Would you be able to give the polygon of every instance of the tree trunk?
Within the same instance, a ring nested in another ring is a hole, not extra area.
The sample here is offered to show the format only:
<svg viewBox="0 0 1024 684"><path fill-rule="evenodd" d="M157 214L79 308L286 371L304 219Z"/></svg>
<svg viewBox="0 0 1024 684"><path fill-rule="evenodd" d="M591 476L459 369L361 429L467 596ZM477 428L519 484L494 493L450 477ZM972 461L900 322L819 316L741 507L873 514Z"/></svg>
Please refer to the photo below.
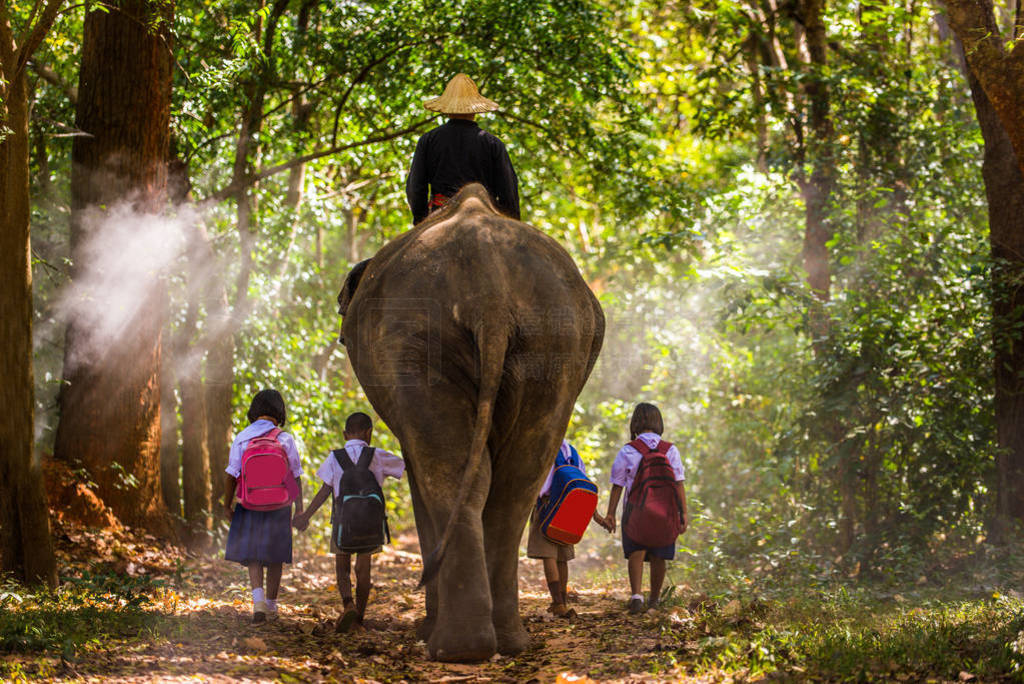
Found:
<svg viewBox="0 0 1024 684"><path fill-rule="evenodd" d="M982 172L988 205L991 254L993 259L992 290L995 408L998 447L997 462L997 517L993 530L997 539L1001 537L1008 518L1024 520L1024 203L1024 177L1009 137L985 91L972 71L968 77L984 142L984 157Z"/></svg>
<svg viewBox="0 0 1024 684"><path fill-rule="evenodd" d="M234 350L233 323L230 316L226 311L227 304L226 300L223 304L224 314L210 318L213 327L228 331L218 335L211 345L207 356L206 369L206 391L207 441L212 473L218 476L227 468L228 454L232 436L233 388L234 372L233 368Z"/></svg>
<svg viewBox="0 0 1024 684"><path fill-rule="evenodd" d="M812 298L808 307L808 321L815 357L821 359L827 355L831 323L826 307L831 295L831 268L828 244L834 233L831 222L831 203L836 181L833 149L835 144L831 113L830 93L823 73L827 65L827 36L824 22L825 0L804 0L799 5L803 45L800 51L807 71L804 89L808 121L803 166L811 168L809 177L802 171L797 175L805 205L805 225L802 255ZM821 428L831 447L839 452L836 481L840 499L839 548L844 554L852 546L857 512L856 499L857 483L855 450L842 445L844 433L840 417L830 412L823 412Z"/></svg>
<svg viewBox="0 0 1024 684"><path fill-rule="evenodd" d="M131 200L138 215L155 215L163 211L166 201L172 56L168 42L172 3L154 3L143 0L121 0L105 11L90 11L85 19L76 125L89 136L77 136L73 142L71 243L74 279L89 278L102 271L103 265L89 262L88 241L97 237L96 229L106 229L111 206ZM170 534L170 524L160 503L160 372L163 323L166 295L160 276L154 273L135 283L140 304L116 336L101 339L93 323L109 313L103 306L116 292L94 292L89 302L84 300L69 322L65 350L64 384L60 398L61 413L54 453L67 461L81 461L97 484L100 496L124 522L161 534ZM117 250L121 245L109 245L106 249Z"/></svg>
<svg viewBox="0 0 1024 684"><path fill-rule="evenodd" d="M181 458L178 446L177 401L174 390L176 385L173 358L168 364L166 356L163 360L160 382L161 405L160 410L161 419L160 478L164 505L173 516L182 516L180 477L181 471Z"/></svg>
<svg viewBox="0 0 1024 684"><path fill-rule="evenodd" d="M984 92L992 111L1001 122L1006 137L1015 153L1019 170L1024 175L1024 41L1017 38L1024 27L1021 12L1017 13L1013 30L1006 35L1000 30L995 17L992 0L946 0L949 22L964 47L965 58L980 87Z"/></svg>
<svg viewBox="0 0 1024 684"><path fill-rule="evenodd" d="M206 346L196 340L203 297L219 279L216 275L210 245L201 220L195 217L184 227L187 249L187 306L184 320L175 335L173 345L174 357L171 365L180 390L182 423L182 472L184 515L188 530L187 541L195 549L203 549L209 541L211 502L210 462L208 448L205 391L202 380L202 360ZM187 165L175 153L169 165L169 195L172 204L184 211L192 204L191 185Z"/></svg>
<svg viewBox="0 0 1024 684"><path fill-rule="evenodd" d="M189 373L181 378L183 448L182 457L183 472L184 516L189 528L190 544L196 547L204 547L207 541L211 522L211 496L210 461L207 446L204 391L198 373Z"/></svg>
<svg viewBox="0 0 1024 684"><path fill-rule="evenodd" d="M267 56L266 69L250 92L248 102L242 113L235 154L231 184L240 184L234 195L237 207L237 229L239 237L241 262L233 305L229 311L226 296L211 316L212 332L206 367L208 444L212 470L217 475L226 468L232 428L235 337L247 317L250 305L248 288L252 273L256 228L255 183L242 182L253 175L253 157L258 150L255 141L262 127L266 84L273 78L269 57L273 51L277 25L288 6L288 0L275 0L267 17L266 31L260 17L254 23L254 39L263 44L263 52ZM266 6L265 0L259 2L260 9ZM309 11L307 2L302 11Z"/></svg>
<svg viewBox="0 0 1024 684"><path fill-rule="evenodd" d="M13 42L10 24L5 12L1 14L0 47L0 121L9 131L0 144L0 273L5 274L4 285L0 290L0 467L0 573L9 573L26 582L56 586L57 577L40 466L34 455L34 399L32 329L32 279L30 255L29 156L29 114L25 70L17 65L21 56Z"/></svg>

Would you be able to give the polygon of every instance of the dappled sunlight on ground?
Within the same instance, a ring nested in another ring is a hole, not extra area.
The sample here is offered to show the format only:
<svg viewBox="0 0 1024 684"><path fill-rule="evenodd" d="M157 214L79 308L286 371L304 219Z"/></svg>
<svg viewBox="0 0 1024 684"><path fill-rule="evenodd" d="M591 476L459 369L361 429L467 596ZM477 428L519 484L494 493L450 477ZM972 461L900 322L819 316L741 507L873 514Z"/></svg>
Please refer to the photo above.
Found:
<svg viewBox="0 0 1024 684"><path fill-rule="evenodd" d="M556 681L585 681L584 674L608 680L628 676L632 682L674 678L674 670L661 662L658 635L665 615L630 617L624 612L625 586L610 588L571 584L571 603L579 615L571 622L554 618L546 612L549 603L540 562L523 559L520 565L521 611L532 642L525 653L509 658L498 656L481 665L443 664L427 660L424 644L415 638L415 629L424 612L424 593L416 589L422 562L413 536L403 535L374 559L373 589L365 627L347 635L335 635L333 625L340 609L332 555L299 554L286 570L279 599L280 617L263 626L250 625L251 600L243 568L220 559L178 559L176 580L151 590L146 613L153 618L142 633L108 638L83 646L72 656L5 656L8 675L115 681L176 680L259 680L308 681L340 680L415 681ZM569 566L584 583L584 570L599 563L597 558L582 558Z"/></svg>
<svg viewBox="0 0 1024 684"><path fill-rule="evenodd" d="M625 612L627 589L625 564L611 538L589 534L570 567L570 603L578 615L571 621L551 617L541 563L523 558L520 564L520 608L531 643L524 653L472 666L431 662L414 632L424 612L424 593L416 588L422 567L415 534L402 534L374 560L373 589L365 627L343 636L333 632L340 608L332 556L317 552L308 541L296 545L295 563L286 569L279 599L280 617L264 625L250 625L251 597L244 568L217 558L195 556L123 530L93 531L57 526L58 552L66 580L58 592L32 592L0 582L0 680L201 681L559 682L756 681L767 679L831 681L988 681L1014 678L1024 665L1024 604L1014 585L997 577L1024 577L1020 572L997 574L978 584L988 570L973 566L969 585L914 582L906 586L855 582L824 585L760 586L748 579L704 593L678 580L691 572L682 561L669 568L669 585L662 608L634 617Z"/></svg>

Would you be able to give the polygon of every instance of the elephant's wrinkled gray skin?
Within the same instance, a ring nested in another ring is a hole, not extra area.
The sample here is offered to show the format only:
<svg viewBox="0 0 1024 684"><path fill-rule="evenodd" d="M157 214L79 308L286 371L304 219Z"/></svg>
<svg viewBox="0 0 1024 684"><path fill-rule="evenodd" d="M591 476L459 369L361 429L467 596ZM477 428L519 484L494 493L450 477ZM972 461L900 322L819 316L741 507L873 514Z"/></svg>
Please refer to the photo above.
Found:
<svg viewBox="0 0 1024 684"><path fill-rule="evenodd" d="M370 261L352 271L339 297L343 336L352 366L375 410L398 437L407 463L419 541L425 562L426 591L427 617L420 630L432 658L449 661L483 661L498 651L510 655L527 647L527 637L518 612L518 549L524 526L566 429L576 399L596 361L603 338L605 317L569 254L558 243L534 228L497 213L483 186L473 184L463 189L442 209L381 249Z"/></svg>

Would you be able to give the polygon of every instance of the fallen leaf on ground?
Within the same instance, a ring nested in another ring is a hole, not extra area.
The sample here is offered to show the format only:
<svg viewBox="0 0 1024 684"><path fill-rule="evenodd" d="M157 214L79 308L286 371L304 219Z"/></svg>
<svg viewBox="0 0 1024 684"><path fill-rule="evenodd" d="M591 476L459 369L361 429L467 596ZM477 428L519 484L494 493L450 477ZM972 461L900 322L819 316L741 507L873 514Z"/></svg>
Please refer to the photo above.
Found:
<svg viewBox="0 0 1024 684"><path fill-rule="evenodd" d="M250 637L243 639L242 644L248 649L261 652L266 651L268 647L265 641L258 637Z"/></svg>

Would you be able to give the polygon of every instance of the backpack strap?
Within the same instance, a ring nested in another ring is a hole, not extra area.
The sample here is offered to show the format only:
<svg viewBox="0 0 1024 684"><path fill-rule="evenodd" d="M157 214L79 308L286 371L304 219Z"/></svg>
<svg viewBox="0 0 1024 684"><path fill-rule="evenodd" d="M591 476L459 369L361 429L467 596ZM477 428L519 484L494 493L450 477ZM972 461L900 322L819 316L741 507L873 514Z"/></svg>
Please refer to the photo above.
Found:
<svg viewBox="0 0 1024 684"><path fill-rule="evenodd" d="M275 427L272 430L252 438L251 438L250 442L258 440L275 440L276 442L278 435L283 431L279 428Z"/></svg>
<svg viewBox="0 0 1024 684"><path fill-rule="evenodd" d="M667 456L668 451L672 448L673 444L659 439L659 442L655 450Z"/></svg>
<svg viewBox="0 0 1024 684"><path fill-rule="evenodd" d="M376 449L368 445L363 447L356 465L362 469L368 469L373 459Z"/></svg>
<svg viewBox="0 0 1024 684"><path fill-rule="evenodd" d="M355 466L354 465L349 456L346 449L342 448L331 452L337 462L343 471Z"/></svg>
<svg viewBox="0 0 1024 684"><path fill-rule="evenodd" d="M576 448L571 445L569 445L568 463L582 469L582 460L580 457Z"/></svg>
<svg viewBox="0 0 1024 684"><path fill-rule="evenodd" d="M648 447L644 441L637 438L627 444L632 447L642 456L652 452L653 450Z"/></svg>
<svg viewBox="0 0 1024 684"><path fill-rule="evenodd" d="M554 465L556 467L564 465L572 465L571 454L566 454L563 450L561 445L560 445L556 454Z"/></svg>

